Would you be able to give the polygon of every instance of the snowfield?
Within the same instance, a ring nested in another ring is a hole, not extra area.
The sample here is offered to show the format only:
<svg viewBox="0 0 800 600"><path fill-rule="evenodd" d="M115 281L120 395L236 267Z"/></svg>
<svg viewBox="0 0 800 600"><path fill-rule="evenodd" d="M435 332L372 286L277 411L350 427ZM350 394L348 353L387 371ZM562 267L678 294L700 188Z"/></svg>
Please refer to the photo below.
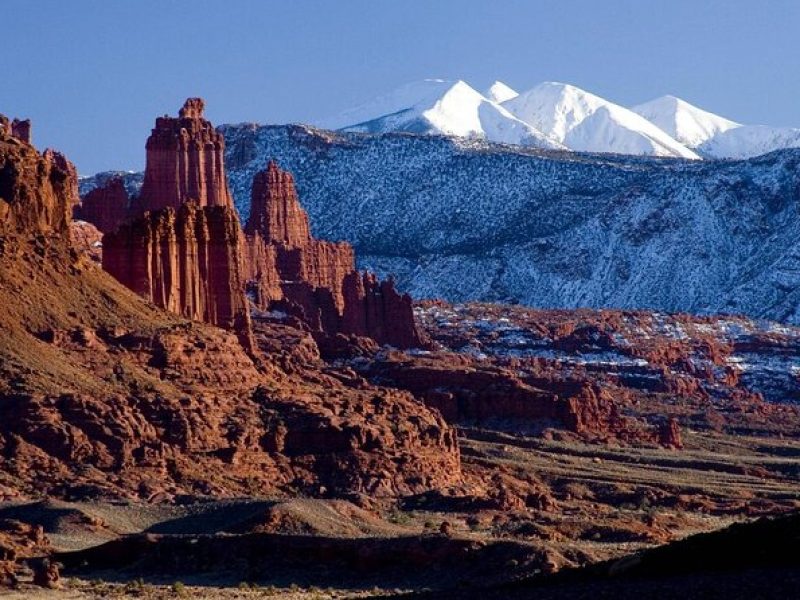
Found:
<svg viewBox="0 0 800 600"><path fill-rule="evenodd" d="M404 132L464 137L540 148L686 158L749 158L784 148L800 147L800 129L757 125L744 125L699 108L675 96L667 95L629 109L573 85L554 82L544 82L520 94L501 81L495 81L482 95L465 82L430 79L408 84L331 118L312 123L324 129L372 133Z"/></svg>
<svg viewBox="0 0 800 600"><path fill-rule="evenodd" d="M546 82L503 103L503 107L516 117L573 150L595 152L614 152L627 154L697 158L696 154L639 114L571 85L553 82Z"/></svg>

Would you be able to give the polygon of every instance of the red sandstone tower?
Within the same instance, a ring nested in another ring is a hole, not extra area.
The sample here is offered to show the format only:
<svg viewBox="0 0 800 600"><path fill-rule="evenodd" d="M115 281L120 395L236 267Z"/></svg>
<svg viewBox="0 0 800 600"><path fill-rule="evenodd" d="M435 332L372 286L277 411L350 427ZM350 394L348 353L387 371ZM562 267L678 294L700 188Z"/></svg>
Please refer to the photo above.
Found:
<svg viewBox="0 0 800 600"><path fill-rule="evenodd" d="M187 201L192 200L200 206L219 206L234 207L226 181L224 163L224 138L203 115L204 101L199 98L188 98L180 110L177 118L165 116L156 119L156 123L146 144L146 167L144 180L139 200L139 208L143 211L171 207L176 208Z"/></svg>

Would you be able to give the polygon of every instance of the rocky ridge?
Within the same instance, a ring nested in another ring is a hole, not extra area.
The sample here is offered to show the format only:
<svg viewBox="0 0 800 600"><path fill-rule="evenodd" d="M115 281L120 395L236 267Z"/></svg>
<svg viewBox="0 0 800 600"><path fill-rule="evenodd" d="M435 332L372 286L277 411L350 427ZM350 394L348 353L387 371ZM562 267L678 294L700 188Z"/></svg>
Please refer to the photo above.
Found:
<svg viewBox="0 0 800 600"><path fill-rule="evenodd" d="M283 493L394 495L456 484L460 480L459 454L453 431L434 413L403 392L361 384L353 386L325 374L313 355L295 353L294 371L281 369L280 352L262 356L260 348L269 349L269 340L254 346L249 356L232 333L160 309L123 287L71 244L71 209L77 198L76 178L66 159L48 150L41 155L29 143L0 131L0 303L7 308L0 314L0 403L4 416L0 423L0 479L4 492L24 496L47 494L64 498L133 497L158 502L183 496ZM271 340L298 335L297 329L270 324ZM231 211L227 208L186 206L187 216L202 211ZM162 219L176 212L171 206L160 213Z"/></svg>
<svg viewBox="0 0 800 600"><path fill-rule="evenodd" d="M349 244L316 240L311 235L307 214L300 204L291 174L280 170L276 163L271 161L265 170L255 174L252 191L250 217L246 225L249 287L259 308L266 311L275 304L298 317L315 331L322 346L331 347L329 338L339 335L364 337L400 348L420 347L425 341L414 323L411 297L396 293L392 280L380 282L373 274L356 272L354 252Z"/></svg>
<svg viewBox="0 0 800 600"><path fill-rule="evenodd" d="M396 275L397 288L417 298L442 298L452 302L479 301L517 302L542 308L633 308L692 313L735 313L793 323L800 323L800 221L797 217L800 195L800 150L785 150L743 161L688 161L624 156L545 152L464 140L397 134L373 135L332 133L301 126L260 126L244 124L220 128L226 138L231 188L240 214L248 215L251 180L267 157L273 157L294 174L316 237L347 240L353 245L361 268Z"/></svg>

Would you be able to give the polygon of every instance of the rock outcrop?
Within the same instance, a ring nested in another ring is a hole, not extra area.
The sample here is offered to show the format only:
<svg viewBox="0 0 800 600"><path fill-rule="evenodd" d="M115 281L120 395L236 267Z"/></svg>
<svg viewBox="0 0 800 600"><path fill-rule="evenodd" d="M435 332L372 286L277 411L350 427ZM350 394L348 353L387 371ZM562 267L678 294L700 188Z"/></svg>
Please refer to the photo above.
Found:
<svg viewBox="0 0 800 600"><path fill-rule="evenodd" d="M224 165L224 138L203 115L204 103L201 98L188 98L176 118L166 116L158 118L146 145L146 170L137 208L142 211L157 210L168 207L177 208L190 199L196 202L200 207L212 206L234 207L226 181Z"/></svg>
<svg viewBox="0 0 800 600"><path fill-rule="evenodd" d="M77 175L74 165L58 152L47 150L41 156L27 139L18 135L19 127L10 124L7 118L0 116L0 139L2 143L0 154L0 236L15 234L61 236L68 242L68 229L72 205L78 201L77 190Z"/></svg>
<svg viewBox="0 0 800 600"><path fill-rule="evenodd" d="M134 212L145 209L141 215L106 233L103 242L103 267L123 284L160 307L189 318L203 321L234 331L248 350L253 348L249 311L244 289L241 228L226 183L223 159L224 140L203 117L203 100L191 97L186 101L177 118L159 117L147 143L147 164L142 191ZM108 187L90 192L102 196L116 194L121 201L124 188L112 181Z"/></svg>
<svg viewBox="0 0 800 600"><path fill-rule="evenodd" d="M103 268L128 287L160 307L191 319L203 321L236 332L245 343L251 349L249 311L244 292L243 270L239 244L240 230L234 208L219 206L201 208L193 202L187 202L178 207L151 212L103 236Z"/></svg>
<svg viewBox="0 0 800 600"><path fill-rule="evenodd" d="M345 242L336 243L314 239L311 234L307 214L300 204L292 175L279 169L275 162L270 161L266 169L257 173L253 181L250 216L245 228L248 263L247 274L249 285L257 304L264 309L276 304L298 317L323 338L338 335L368 337L380 343L405 348L424 345L424 338L415 325L410 296L397 294L392 281L379 282L373 274L356 272L353 248Z"/></svg>
<svg viewBox="0 0 800 600"><path fill-rule="evenodd" d="M74 217L91 223L104 234L113 231L122 224L131 212L130 200L121 178L113 177L104 184L90 191L82 198L81 203L74 209Z"/></svg>
<svg viewBox="0 0 800 600"><path fill-rule="evenodd" d="M236 305L224 303L244 294L235 283L240 228L231 207L201 206L191 202L149 213L107 237L120 260L133 244L145 252L135 257L128 273L142 278L165 305L178 293L177 315L146 302L70 246L71 208L74 198L74 173L66 159L52 152L42 153L0 129L0 359L0 479L3 495L49 495L62 498L135 497L157 502L185 495L302 494L332 496L350 494L385 496L416 493L461 482L459 452L455 434L438 415L402 391L359 384L348 385L326 373L316 359L310 335L293 328L290 337L298 347L285 358L294 371L283 370L278 361L264 361L258 366L231 332L181 317L185 309L230 319ZM261 332L272 337L262 345L285 347L277 324ZM14 571L0 557L0 577L13 581ZM53 574L45 567L40 582L53 582ZM216 280L224 290L201 289Z"/></svg>
<svg viewBox="0 0 800 600"><path fill-rule="evenodd" d="M89 222L77 220L73 220L70 224L70 235L73 248L81 255L98 265L102 265L102 240L103 236L102 232Z"/></svg>

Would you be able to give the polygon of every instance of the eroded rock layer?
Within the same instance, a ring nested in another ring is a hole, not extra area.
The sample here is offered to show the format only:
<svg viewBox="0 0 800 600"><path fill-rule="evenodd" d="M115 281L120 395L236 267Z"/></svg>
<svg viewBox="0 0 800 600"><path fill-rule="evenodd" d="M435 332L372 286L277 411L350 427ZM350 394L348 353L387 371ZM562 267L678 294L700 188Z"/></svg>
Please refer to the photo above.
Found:
<svg viewBox="0 0 800 600"><path fill-rule="evenodd" d="M250 335L249 312L245 296L240 252L238 219L233 208L223 206L201 207L191 201L176 208L168 208L148 213L104 236L103 267L123 284L160 307L189 318L207 322L236 332L244 340L248 340Z"/></svg>
<svg viewBox="0 0 800 600"><path fill-rule="evenodd" d="M280 170L276 163L270 161L266 169L254 175L250 216L245 228L248 263L247 274L249 285L257 304L264 309L277 304L293 313L314 330L327 337L338 335L368 337L380 343L405 348L423 345L425 340L415 325L411 298L398 293L391 281L379 282L374 275L356 272L353 248L345 242L336 243L314 239L311 234L307 215L300 203L291 174Z"/></svg>
<svg viewBox="0 0 800 600"><path fill-rule="evenodd" d="M226 181L224 165L224 138L203 115L204 103L201 98L189 98L183 106L177 118L166 116L158 118L146 145L146 169L138 206L141 211L156 210L167 207L177 208L188 199L195 200L200 207L211 206L234 207Z"/></svg>
<svg viewBox="0 0 800 600"><path fill-rule="evenodd" d="M181 495L297 494L330 495L354 494L389 495L413 493L460 482L460 460L455 436L437 413L430 411L405 392L366 385L351 386L324 373L313 352L310 335L283 326L261 329L259 346L280 357L282 331L289 330L298 347L284 368L255 351L248 354L232 333L162 310L128 290L70 246L70 211L74 198L74 174L64 158L50 152L42 154L2 129L0 133L0 382L0 481L5 495L27 496L45 494L63 498L134 497L163 502ZM148 260L134 259L135 272L149 280L147 269L160 269L158 294L192 293L193 310L230 314L232 307L220 304L202 306L203 290L195 287L193 278L210 281L234 264L240 230L230 207L187 204L147 214L116 237L123 251L133 242L141 243ZM170 282L183 276L190 281L174 290Z"/></svg>

